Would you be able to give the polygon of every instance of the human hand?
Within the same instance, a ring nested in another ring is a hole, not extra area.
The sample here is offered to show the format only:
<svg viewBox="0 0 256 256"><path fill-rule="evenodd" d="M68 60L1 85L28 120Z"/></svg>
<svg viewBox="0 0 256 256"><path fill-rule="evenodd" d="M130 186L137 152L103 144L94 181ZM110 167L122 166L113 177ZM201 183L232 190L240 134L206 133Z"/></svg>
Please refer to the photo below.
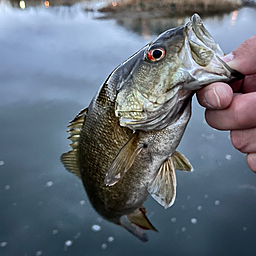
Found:
<svg viewBox="0 0 256 256"><path fill-rule="evenodd" d="M219 130L230 130L231 141L234 147L243 153L247 154L247 164L252 171L256 173L256 35L247 40L231 53L222 58L232 69L236 70L245 75L243 80L235 82L230 85L220 82L211 84L197 91L197 97L199 104L206 108L205 115L206 120L209 125Z"/></svg>

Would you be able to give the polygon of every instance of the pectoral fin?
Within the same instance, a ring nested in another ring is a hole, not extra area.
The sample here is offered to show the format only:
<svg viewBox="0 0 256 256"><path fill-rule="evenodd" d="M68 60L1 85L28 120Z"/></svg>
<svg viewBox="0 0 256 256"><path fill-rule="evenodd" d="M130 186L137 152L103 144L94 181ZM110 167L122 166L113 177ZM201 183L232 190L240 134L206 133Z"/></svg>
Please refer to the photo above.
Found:
<svg viewBox="0 0 256 256"><path fill-rule="evenodd" d="M149 185L148 187L148 191L155 200L160 204L166 208L170 207L174 202L175 201L176 193L176 176L174 166L171 158L164 161L154 179Z"/></svg>
<svg viewBox="0 0 256 256"><path fill-rule="evenodd" d="M132 165L134 161L136 156L140 153L143 147L143 145L138 145L138 134L134 133L132 137L129 140L120 150L113 161L106 174L105 180L104 181L107 186L112 186L118 182L125 174L130 168Z"/></svg>
<svg viewBox="0 0 256 256"><path fill-rule="evenodd" d="M173 162L175 170L176 169L182 171L186 171L190 172L193 171L193 167L192 166L186 157L179 152L177 151L176 151L172 154L171 158Z"/></svg>

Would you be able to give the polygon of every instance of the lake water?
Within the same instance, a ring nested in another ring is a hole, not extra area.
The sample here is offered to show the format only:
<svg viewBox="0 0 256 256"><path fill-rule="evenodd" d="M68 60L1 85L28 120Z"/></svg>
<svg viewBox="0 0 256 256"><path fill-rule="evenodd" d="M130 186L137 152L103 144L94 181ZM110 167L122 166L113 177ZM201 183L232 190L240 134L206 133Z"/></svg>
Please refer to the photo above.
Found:
<svg viewBox="0 0 256 256"><path fill-rule="evenodd" d="M228 132L220 132L212 129L204 122L204 110L193 100L193 115L179 148L193 164L194 173L177 172L178 185L176 202L172 207L166 210L151 198L143 205L147 208L149 219L159 232L148 232L149 242L144 244L123 229L102 219L91 206L81 183L75 176L65 170L59 159L61 154L69 149L66 130L66 126L79 110L87 106L101 84L116 66L165 29L182 24L185 19L160 18L150 19L93 19L99 14L83 12L81 3L70 7L51 7L47 9L43 5L22 10L2 1L0 5L0 204L0 256L47 255L51 256L146 255L255 255L256 249L256 177L246 165L245 156L234 149L231 145ZM249 37L256 34L256 9L244 8L236 12L204 19L205 25L225 52L229 52Z"/></svg>

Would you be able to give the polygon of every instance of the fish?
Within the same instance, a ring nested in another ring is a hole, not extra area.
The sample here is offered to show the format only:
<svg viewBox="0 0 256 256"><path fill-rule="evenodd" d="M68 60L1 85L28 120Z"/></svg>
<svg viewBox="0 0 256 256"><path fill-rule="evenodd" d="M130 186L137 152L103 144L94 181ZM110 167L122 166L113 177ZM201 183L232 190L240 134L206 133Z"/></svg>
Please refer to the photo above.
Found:
<svg viewBox="0 0 256 256"><path fill-rule="evenodd" d="M80 111L70 123L68 132L72 150L62 155L61 160L66 169L81 179L90 202L94 209L105 219L123 227L143 242L148 241L147 230L158 231L149 221L143 204L150 195L161 205L165 208L172 206L175 200L177 183L175 170L190 172L194 169L187 158L176 150L179 144L191 116L191 100L195 91L213 82L229 82L244 78L243 74L231 69L228 65L221 60L224 54L220 47L206 29L199 15L195 13L185 25L165 31L113 70L94 97L87 108Z"/></svg>

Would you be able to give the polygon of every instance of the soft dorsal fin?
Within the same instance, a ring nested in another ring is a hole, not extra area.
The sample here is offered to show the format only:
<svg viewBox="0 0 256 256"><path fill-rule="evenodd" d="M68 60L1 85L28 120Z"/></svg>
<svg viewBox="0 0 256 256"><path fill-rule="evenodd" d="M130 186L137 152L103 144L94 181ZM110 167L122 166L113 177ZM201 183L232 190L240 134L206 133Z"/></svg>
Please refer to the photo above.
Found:
<svg viewBox="0 0 256 256"><path fill-rule="evenodd" d="M72 150L66 153L62 154L61 159L61 161L64 165L67 170L74 174L79 178L81 179L81 178L78 166L78 149L80 138L81 131L87 114L88 110L86 107L85 109L81 110L77 116L72 120L68 126L69 129L68 132L71 135L67 138L73 142L69 145L72 147Z"/></svg>
<svg viewBox="0 0 256 256"><path fill-rule="evenodd" d="M174 202L176 197L176 176L174 166L171 158L165 160L159 169L155 177L149 185L148 187L148 191L155 200L160 204L166 208L170 207Z"/></svg>
<svg viewBox="0 0 256 256"><path fill-rule="evenodd" d="M176 169L182 171L186 171L190 172L193 171L193 168L188 159L183 155L180 152L176 151L172 154L171 158L173 162L175 170Z"/></svg>
<svg viewBox="0 0 256 256"><path fill-rule="evenodd" d="M107 186L112 186L118 182L125 174L130 168L132 165L134 161L136 156L140 153L143 147L143 145L138 145L138 134L135 132L129 140L124 145L117 154L109 168L104 181Z"/></svg>

